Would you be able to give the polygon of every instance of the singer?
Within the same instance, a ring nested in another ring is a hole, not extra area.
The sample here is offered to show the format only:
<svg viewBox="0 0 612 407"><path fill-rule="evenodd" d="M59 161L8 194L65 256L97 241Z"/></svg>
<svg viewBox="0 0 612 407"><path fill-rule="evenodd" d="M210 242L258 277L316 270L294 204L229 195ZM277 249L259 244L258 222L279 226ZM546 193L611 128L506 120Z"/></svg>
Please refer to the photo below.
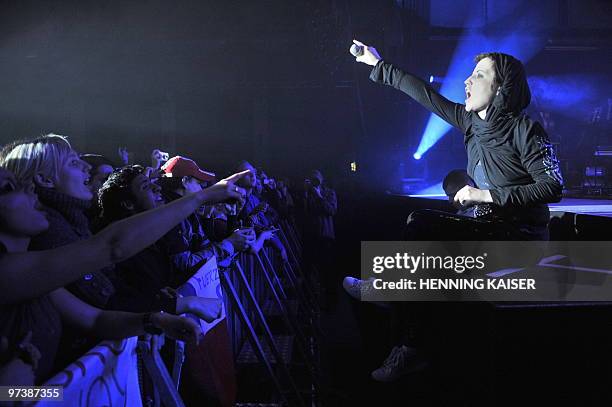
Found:
<svg viewBox="0 0 612 407"><path fill-rule="evenodd" d="M384 61L375 48L355 40L350 50L357 60L373 67L369 78L374 82L391 86L400 90L462 132L468 156L467 171L477 187L466 185L455 194L454 201L465 207L474 205L474 216L490 220L495 225L503 227L504 233L494 234L488 237L533 240L548 240L549 211L546 204L561 201L563 182L558 161L548 137L543 127L521 112L529 105L531 96L523 64L513 56L495 52L478 54L475 59L476 67L464 82L466 95L465 104L451 102L436 91L426 82ZM484 229L474 223L473 219L436 211L428 211L425 215L414 212L411 216L409 226L418 231L415 237L436 240L452 240L451 236L465 236L467 230L478 231ZM471 236L483 240L484 236Z"/></svg>

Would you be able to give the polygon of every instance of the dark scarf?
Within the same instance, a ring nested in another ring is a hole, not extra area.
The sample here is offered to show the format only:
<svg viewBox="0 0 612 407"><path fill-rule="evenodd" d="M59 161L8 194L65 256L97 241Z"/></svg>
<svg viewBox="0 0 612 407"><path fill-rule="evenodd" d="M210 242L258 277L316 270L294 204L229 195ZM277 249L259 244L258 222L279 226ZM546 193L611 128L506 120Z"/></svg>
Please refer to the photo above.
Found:
<svg viewBox="0 0 612 407"><path fill-rule="evenodd" d="M521 112L529 105L531 96L524 67L520 61L509 55L501 53L493 53L493 59L495 63L496 77L501 81L499 93L488 108L485 120L480 119L479 115L474 115L471 131L466 134L466 145L473 136L476 142L478 157L471 157L468 167L469 174L473 177L476 164L480 160L486 168L493 168L491 164L501 149L512 149L511 144L507 141L513 137L513 131L521 120ZM487 174L492 185L496 187L500 186L493 174Z"/></svg>
<svg viewBox="0 0 612 407"><path fill-rule="evenodd" d="M30 247L34 250L44 250L58 247L89 238L92 234L89 228L89 222L85 212L91 207L91 201L74 198L52 189L37 187L36 192L41 202L45 205L50 223L49 230L33 238ZM105 308L111 295L116 291L111 280L113 267L106 267L100 270L92 270L81 278L68 285L67 288L80 299L99 308Z"/></svg>
<svg viewBox="0 0 612 407"><path fill-rule="evenodd" d="M82 238L86 238L91 236L88 217L86 216L86 212L91 206L91 201L75 198L49 188L37 187L36 192L40 201L42 204L59 212L66 220L77 234Z"/></svg>

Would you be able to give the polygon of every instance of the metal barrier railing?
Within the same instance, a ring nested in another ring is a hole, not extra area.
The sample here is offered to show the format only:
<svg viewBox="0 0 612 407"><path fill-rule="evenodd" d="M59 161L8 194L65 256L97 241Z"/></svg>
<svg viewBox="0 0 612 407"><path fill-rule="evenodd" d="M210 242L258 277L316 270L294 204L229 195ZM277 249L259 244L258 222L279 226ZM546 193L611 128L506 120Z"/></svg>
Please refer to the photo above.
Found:
<svg viewBox="0 0 612 407"><path fill-rule="evenodd" d="M178 383L174 381L167 369L159 351L164 344L159 341L164 341L164 337L155 335L149 338L142 339L138 341L137 350L139 356L148 374L153 383L154 398L155 406L162 405L166 407L183 407L185 406L178 392Z"/></svg>
<svg viewBox="0 0 612 407"><path fill-rule="evenodd" d="M309 393L316 393L319 387L318 374L318 340L319 336L317 299L307 277L301 268L301 242L291 222L283 221L278 234L286 248L289 256L289 261L285 262L270 248L263 248L259 254L240 254L229 268L219 270L219 276L224 295L224 302L226 309L226 320L236 360L239 350L248 342L260 362L267 372L281 401L292 405L305 406L304 391L299 389L286 357L279 349L264 309L270 302L279 312L280 318L289 335L294 338L298 356L310 378L308 389ZM169 370L158 352L164 340L163 336L147 336L139 339L136 350L144 372L153 385L153 406L184 407L178 391L184 355L184 343L167 340L167 345L172 344L175 349L175 358ZM292 309L291 301L298 305ZM140 381L143 387L143 376Z"/></svg>
<svg viewBox="0 0 612 407"><path fill-rule="evenodd" d="M287 365L289 361L283 360L263 309L269 302L276 308L287 333L293 337L298 356L310 378L310 392L319 388L317 363L318 357L318 306L308 279L303 273L301 267L301 246L295 237L296 233L290 223L284 222L277 234L285 246L290 260L285 263L271 248L264 248L257 255L243 254L221 275L224 290L228 322L236 357L246 342L249 342L259 361L266 369L282 400L291 400L291 405L304 405L303 397ZM290 308L291 300L297 304L295 311Z"/></svg>

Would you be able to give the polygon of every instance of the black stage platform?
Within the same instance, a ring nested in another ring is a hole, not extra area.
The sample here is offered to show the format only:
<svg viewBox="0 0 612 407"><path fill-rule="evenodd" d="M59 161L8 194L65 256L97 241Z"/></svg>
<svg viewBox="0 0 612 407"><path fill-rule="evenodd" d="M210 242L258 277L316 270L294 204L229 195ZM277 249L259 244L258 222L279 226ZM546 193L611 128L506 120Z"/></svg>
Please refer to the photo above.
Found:
<svg viewBox="0 0 612 407"><path fill-rule="evenodd" d="M612 199L604 199L564 197L561 202L548 205L551 212L551 214L563 212L564 213L569 212L577 214L612 217ZM441 194L434 194L420 195L416 194L414 195L397 195L400 196L404 196L409 198L439 200L446 201L448 196Z"/></svg>
<svg viewBox="0 0 612 407"><path fill-rule="evenodd" d="M551 240L609 240L612 236L612 199L581 197L564 197L561 202L548 205L551 213ZM389 196L395 199L403 200L411 206L420 209L428 208L440 210L455 211L448 202L446 195L440 194L414 195L389 193Z"/></svg>
<svg viewBox="0 0 612 407"><path fill-rule="evenodd" d="M414 317L409 345L417 348L426 356L431 366L427 371L406 376L394 383L376 383L370 379L370 372L379 367L393 346L398 344L393 327L396 323L394 315L387 309L356 301L341 293L338 306L332 314L323 316L323 325L330 334L327 338L328 371L334 376L333 384L337 399L331 405L405 405L418 406L459 405L480 406L523 405L611 405L612 399L609 384L612 379L612 353L608 349L612 339L612 302L474 303L405 303L405 313ZM362 206L354 209L351 236L359 236L363 240L403 240L401 232L408 216L413 210L430 209L453 211L445 196L415 196L388 193L384 196L363 194ZM612 199L566 197L559 203L551 205L551 240L609 240L612 229ZM347 274L346 270L358 270L359 262L353 265L349 259L359 259L360 245L356 244L338 252L343 262L336 268Z"/></svg>

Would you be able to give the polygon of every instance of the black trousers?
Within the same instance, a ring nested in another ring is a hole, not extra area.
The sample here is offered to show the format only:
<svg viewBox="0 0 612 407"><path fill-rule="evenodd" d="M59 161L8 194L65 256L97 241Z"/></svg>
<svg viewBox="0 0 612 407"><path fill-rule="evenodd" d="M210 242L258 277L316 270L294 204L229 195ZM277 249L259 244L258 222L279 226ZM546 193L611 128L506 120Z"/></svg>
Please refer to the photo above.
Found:
<svg viewBox="0 0 612 407"><path fill-rule="evenodd" d="M320 285L327 293L334 294L337 290L338 285L336 272L334 265L335 253L335 240L322 237L310 236L306 236L304 243L304 258L307 268L312 272L316 269L316 275L311 275L311 278L316 279Z"/></svg>
<svg viewBox="0 0 612 407"><path fill-rule="evenodd" d="M419 210L411 213L408 217L405 234L406 240L423 241L516 241L525 240L548 240L548 228L544 226L540 227L534 226L526 227L508 222L489 220L483 220L436 210ZM423 345L418 331L423 328L424 321L446 313L450 310L461 310L465 308L477 308L477 304L453 303L433 303L393 302L391 310L391 340L394 345L408 344L415 346Z"/></svg>

